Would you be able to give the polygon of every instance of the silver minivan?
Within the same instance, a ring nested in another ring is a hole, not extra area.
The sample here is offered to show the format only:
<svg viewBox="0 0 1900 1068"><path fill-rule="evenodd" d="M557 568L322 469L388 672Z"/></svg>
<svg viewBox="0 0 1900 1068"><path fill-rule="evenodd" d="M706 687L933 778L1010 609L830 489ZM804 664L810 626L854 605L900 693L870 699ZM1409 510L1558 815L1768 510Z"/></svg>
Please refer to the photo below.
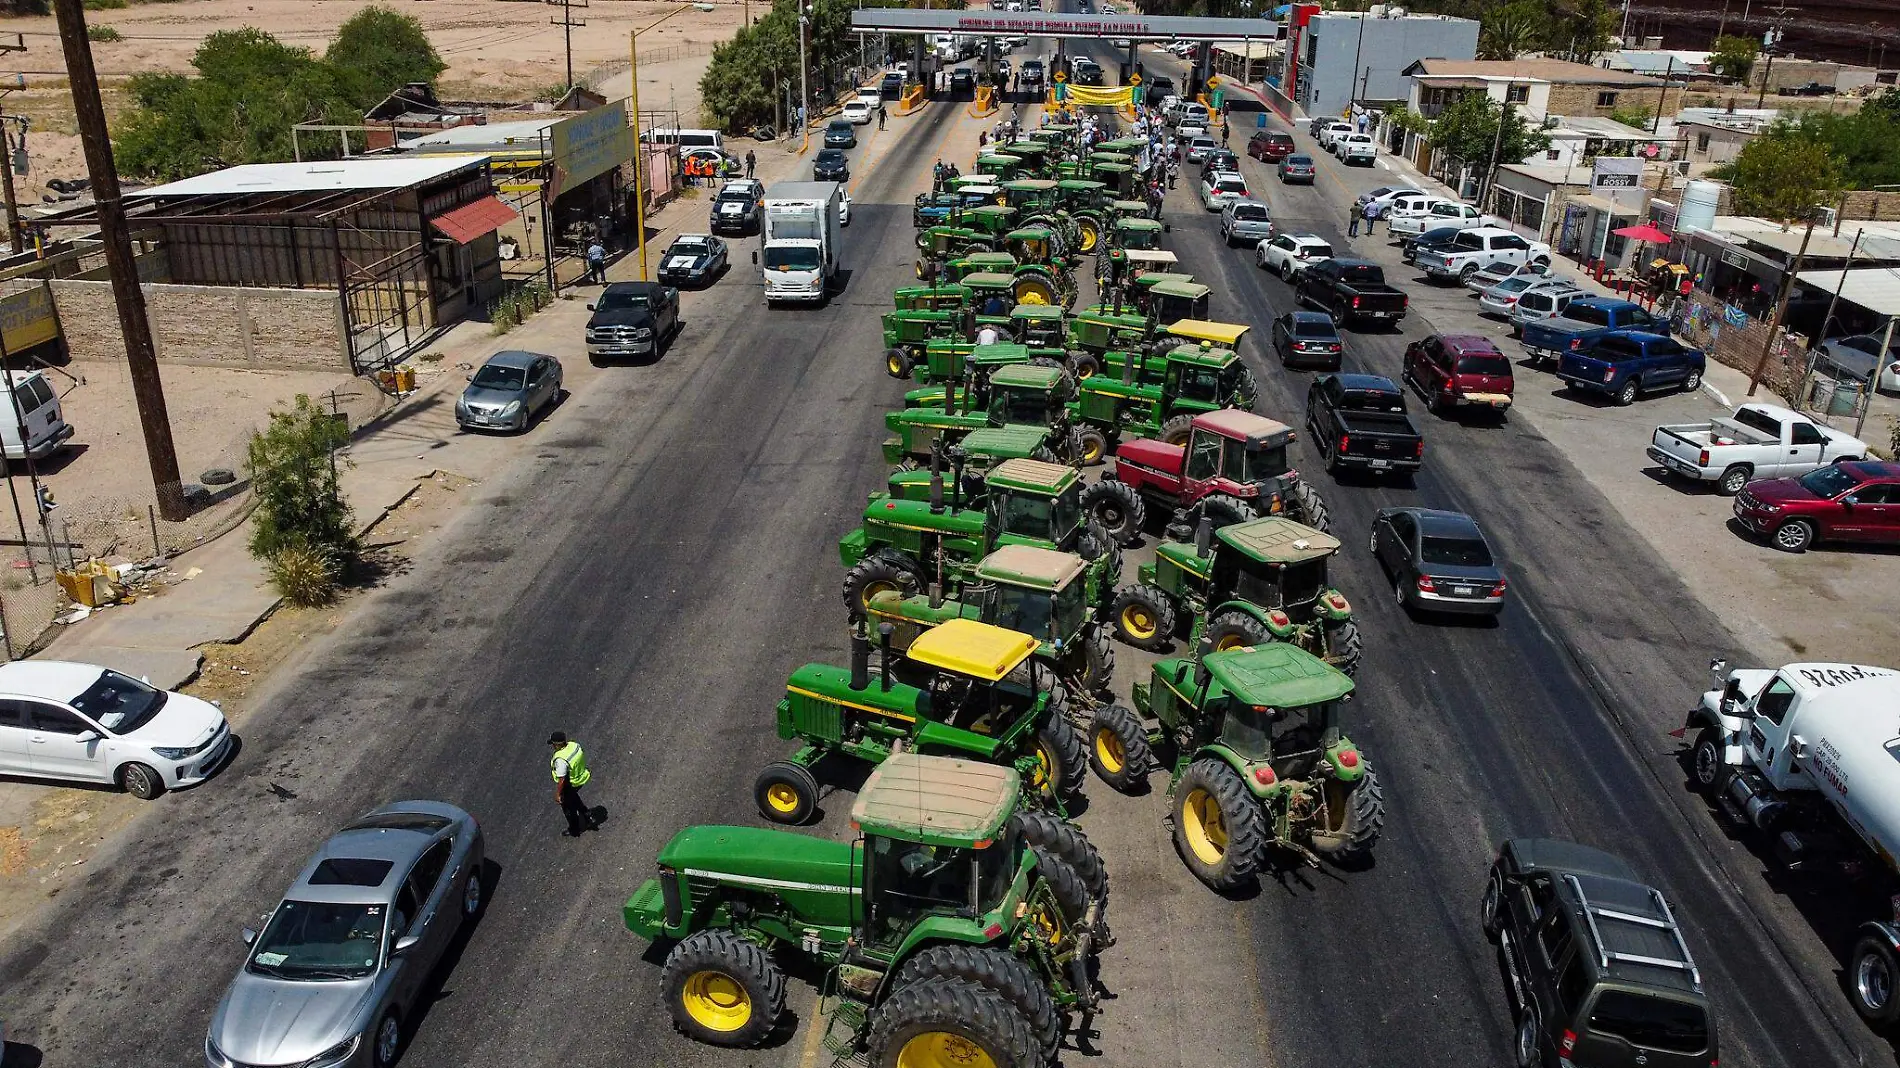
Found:
<svg viewBox="0 0 1900 1068"><path fill-rule="evenodd" d="M59 397L43 372L36 370L7 372L4 382L6 393L5 404L0 410L0 448L6 459L44 458L73 436L73 428L64 421ZM25 441L21 440L22 426L25 431Z"/></svg>

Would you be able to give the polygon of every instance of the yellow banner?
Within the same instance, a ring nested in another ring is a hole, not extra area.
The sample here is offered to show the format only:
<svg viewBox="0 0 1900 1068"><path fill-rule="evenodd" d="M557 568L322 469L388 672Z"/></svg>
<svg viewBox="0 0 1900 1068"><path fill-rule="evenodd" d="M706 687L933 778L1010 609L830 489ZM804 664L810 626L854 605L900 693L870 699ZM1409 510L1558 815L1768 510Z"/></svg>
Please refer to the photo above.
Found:
<svg viewBox="0 0 1900 1068"><path fill-rule="evenodd" d="M1104 87L1078 86L1071 83L1066 86L1065 91L1066 102L1076 106L1090 106L1119 107L1129 105L1133 102L1133 86Z"/></svg>
<svg viewBox="0 0 1900 1068"><path fill-rule="evenodd" d="M32 288L10 294L0 299L0 346L9 354L22 352L59 336L59 324L50 291L43 285L36 285Z"/></svg>

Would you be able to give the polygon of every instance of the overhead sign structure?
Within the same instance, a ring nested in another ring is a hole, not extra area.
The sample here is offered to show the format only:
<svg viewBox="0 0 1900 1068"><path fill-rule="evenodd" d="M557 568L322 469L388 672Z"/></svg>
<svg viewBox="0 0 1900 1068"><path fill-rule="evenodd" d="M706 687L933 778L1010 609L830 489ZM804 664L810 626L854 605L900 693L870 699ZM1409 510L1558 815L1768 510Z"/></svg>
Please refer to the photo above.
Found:
<svg viewBox="0 0 1900 1068"><path fill-rule="evenodd" d="M625 103L622 99L554 123L549 130L554 174L550 196L558 196L601 174L633 159L633 142Z"/></svg>
<svg viewBox="0 0 1900 1068"><path fill-rule="evenodd" d="M852 30L859 32L922 34L948 33L1068 38L1095 38L1140 40L1245 41L1277 39L1279 24L1261 19L1212 18L1206 17L1078 14L889 8L863 8L852 11Z"/></svg>

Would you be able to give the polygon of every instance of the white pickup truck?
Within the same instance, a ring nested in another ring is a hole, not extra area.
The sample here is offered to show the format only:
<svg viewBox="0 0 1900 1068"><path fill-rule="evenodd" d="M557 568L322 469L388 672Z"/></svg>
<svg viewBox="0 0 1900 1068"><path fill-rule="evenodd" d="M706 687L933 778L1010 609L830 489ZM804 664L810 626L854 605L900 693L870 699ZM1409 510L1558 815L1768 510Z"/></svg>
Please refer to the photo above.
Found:
<svg viewBox="0 0 1900 1068"><path fill-rule="evenodd" d="M1366 166L1374 166L1377 155L1377 144L1369 134L1350 132L1336 135L1332 140L1330 149L1333 155L1343 163L1349 165L1360 163Z"/></svg>
<svg viewBox="0 0 1900 1068"><path fill-rule="evenodd" d="M1541 271L1552 263L1552 250L1546 243L1529 241L1511 230L1494 226L1479 226L1461 232L1442 250L1420 253L1414 261L1433 280L1455 279L1461 281L1480 270L1498 263L1535 264Z"/></svg>
<svg viewBox="0 0 1900 1068"><path fill-rule="evenodd" d="M1741 404L1732 416L1701 423L1657 426L1646 455L1669 472L1697 481L1714 482L1719 493L1732 496L1740 492L1752 478L1797 476L1839 461L1865 458L1868 449L1864 442L1775 404Z"/></svg>

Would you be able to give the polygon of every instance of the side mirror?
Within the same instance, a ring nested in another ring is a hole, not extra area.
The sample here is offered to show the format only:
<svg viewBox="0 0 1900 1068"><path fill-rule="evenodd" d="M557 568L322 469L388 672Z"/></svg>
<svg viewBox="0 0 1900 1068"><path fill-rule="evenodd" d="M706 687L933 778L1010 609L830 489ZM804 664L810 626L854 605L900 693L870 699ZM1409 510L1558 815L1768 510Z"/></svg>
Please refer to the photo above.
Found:
<svg viewBox="0 0 1900 1068"><path fill-rule="evenodd" d="M83 743L90 743L99 740L101 736L98 731L88 730L84 730L74 736L76 742Z"/></svg>
<svg viewBox="0 0 1900 1068"><path fill-rule="evenodd" d="M243 942L247 945L253 944L258 936L258 931L250 927L246 927L241 930L241 937Z"/></svg>
<svg viewBox="0 0 1900 1068"><path fill-rule="evenodd" d="M1792 760L1798 762L1805 760L1808 753L1808 743L1801 735L1792 735L1790 739L1790 748Z"/></svg>
<svg viewBox="0 0 1900 1068"><path fill-rule="evenodd" d="M586 309L593 312L596 308L596 304L591 302L586 305Z"/></svg>
<svg viewBox="0 0 1900 1068"><path fill-rule="evenodd" d="M420 936L411 934L399 937L395 943L391 952L392 956L399 956L407 952L420 942Z"/></svg>
<svg viewBox="0 0 1900 1068"><path fill-rule="evenodd" d="M472 381L473 376L472 374L468 374L464 376L466 381Z"/></svg>

